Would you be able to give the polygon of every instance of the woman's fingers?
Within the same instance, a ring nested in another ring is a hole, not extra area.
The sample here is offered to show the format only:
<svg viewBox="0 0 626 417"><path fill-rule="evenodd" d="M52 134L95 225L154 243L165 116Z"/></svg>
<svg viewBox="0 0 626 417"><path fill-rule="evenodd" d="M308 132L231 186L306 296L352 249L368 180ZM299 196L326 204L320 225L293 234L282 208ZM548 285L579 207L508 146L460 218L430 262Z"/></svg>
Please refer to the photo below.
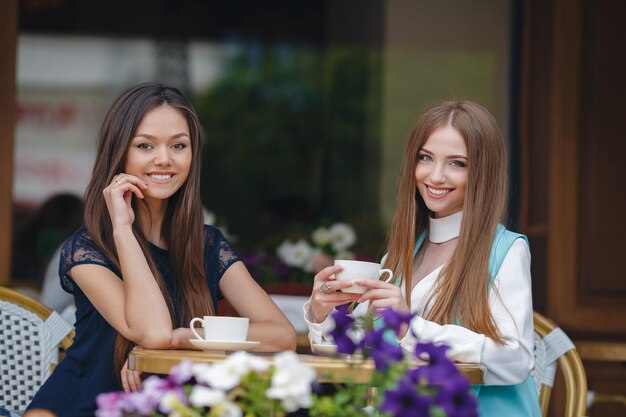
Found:
<svg viewBox="0 0 626 417"><path fill-rule="evenodd" d="M325 281L318 287L319 291L325 294L332 294L342 289L352 287L354 283L351 281Z"/></svg>
<svg viewBox="0 0 626 417"><path fill-rule="evenodd" d="M103 191L104 198L113 224L132 224L134 221L134 214L131 203L132 197L134 194L139 200L144 198L143 192L148 188L148 185L138 177L132 175L122 174L114 176L109 185Z"/></svg>
<svg viewBox="0 0 626 417"><path fill-rule="evenodd" d="M122 185L126 183L131 183L145 190L148 188L148 184L136 176L122 173L114 176L109 186L118 186Z"/></svg>
<svg viewBox="0 0 626 417"><path fill-rule="evenodd" d="M370 302L370 308L378 309L385 308L391 308L403 311L409 311L408 305L404 296L400 288L392 285L386 284L385 288L379 288L369 289L359 297L358 301L359 303Z"/></svg>
<svg viewBox="0 0 626 417"><path fill-rule="evenodd" d="M388 282L372 279L356 279L354 283L365 288L370 289L399 289L399 287L393 284L387 283Z"/></svg>
<svg viewBox="0 0 626 417"><path fill-rule="evenodd" d="M137 391L141 390L141 372L128 369L128 361L126 361L123 366L121 372L121 379L123 388L126 392L133 391Z"/></svg>
<svg viewBox="0 0 626 417"><path fill-rule="evenodd" d="M315 275L314 279L315 283L324 281L335 280L335 274L343 270L343 267L339 265L334 265L325 268Z"/></svg>
<svg viewBox="0 0 626 417"><path fill-rule="evenodd" d="M334 304L334 306L344 304L358 300L361 294L350 293L346 293L338 292L327 297L327 301L326 302L330 304Z"/></svg>
<svg viewBox="0 0 626 417"><path fill-rule="evenodd" d="M148 184L140 178L133 175L120 174L113 177L112 181L107 188L111 189L120 188L125 190L129 190L128 189L127 185L130 184L134 185L138 189L148 190Z"/></svg>
<svg viewBox="0 0 626 417"><path fill-rule="evenodd" d="M126 373L124 370L122 370L120 375L123 389L125 392L129 392L130 391L130 387Z"/></svg>
<svg viewBox="0 0 626 417"><path fill-rule="evenodd" d="M131 378L133 382L132 384L131 382L131 389L134 391L139 391L142 389L141 372L137 371L129 371L131 374Z"/></svg>

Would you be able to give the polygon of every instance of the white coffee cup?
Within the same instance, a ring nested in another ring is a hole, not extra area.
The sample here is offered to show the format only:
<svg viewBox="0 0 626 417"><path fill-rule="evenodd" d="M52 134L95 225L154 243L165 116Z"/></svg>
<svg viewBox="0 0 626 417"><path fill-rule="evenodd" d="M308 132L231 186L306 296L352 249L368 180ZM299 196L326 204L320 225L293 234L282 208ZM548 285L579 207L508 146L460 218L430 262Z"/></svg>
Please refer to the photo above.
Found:
<svg viewBox="0 0 626 417"><path fill-rule="evenodd" d="M380 269L382 268L381 264L369 262L350 260L335 260L334 264L343 266L343 270L335 275L337 281L353 281L358 279L377 280L385 273L390 276L384 282L390 282L393 278L393 272L388 269ZM365 292L367 289L356 284L350 287L341 289L342 292L360 294Z"/></svg>
<svg viewBox="0 0 626 417"><path fill-rule="evenodd" d="M194 334L199 340L214 341L241 342L246 341L248 332L249 320L247 317L208 316L207 316L201 318L197 317L192 319L189 326ZM197 322L201 322L204 332L203 338L195 329L193 324Z"/></svg>

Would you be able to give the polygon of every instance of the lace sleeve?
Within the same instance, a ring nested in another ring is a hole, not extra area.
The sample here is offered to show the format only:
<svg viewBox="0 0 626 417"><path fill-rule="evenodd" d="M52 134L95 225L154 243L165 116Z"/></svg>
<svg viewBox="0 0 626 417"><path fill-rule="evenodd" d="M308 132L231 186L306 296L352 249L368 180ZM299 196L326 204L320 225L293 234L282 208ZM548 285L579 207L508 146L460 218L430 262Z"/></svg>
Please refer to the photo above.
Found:
<svg viewBox="0 0 626 417"><path fill-rule="evenodd" d="M61 279L61 285L64 290L70 293L74 292L75 281L68 275L72 267L83 264L94 264L103 266L110 270L121 278L121 274L111 261L103 255L96 245L90 238L85 228L81 228L64 242L61 252L59 268L59 275Z"/></svg>
<svg viewBox="0 0 626 417"><path fill-rule="evenodd" d="M215 275L218 281L227 269L236 262L241 260L237 252L233 249L220 230L210 226L205 226L206 245L213 258L214 262L212 262L214 270L212 271Z"/></svg>

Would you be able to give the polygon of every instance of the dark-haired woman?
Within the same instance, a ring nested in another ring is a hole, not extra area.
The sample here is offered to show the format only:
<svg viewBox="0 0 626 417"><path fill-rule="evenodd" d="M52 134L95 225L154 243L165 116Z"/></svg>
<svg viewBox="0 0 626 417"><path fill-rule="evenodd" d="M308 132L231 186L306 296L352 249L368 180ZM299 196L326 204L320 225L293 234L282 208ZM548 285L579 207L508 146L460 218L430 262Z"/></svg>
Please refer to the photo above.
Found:
<svg viewBox="0 0 626 417"><path fill-rule="evenodd" d="M240 315L250 319L248 340L261 341L257 351L295 350L295 332L287 319L252 278L236 253L218 230L203 224L200 190L201 139L199 122L189 102L177 89L153 83L144 83L128 89L116 99L107 113L99 134L96 160L92 177L85 194L85 226L66 241L62 251L59 272L63 288L74 295L76 307L76 336L62 361L34 398L28 409L41 408L51 410L58 416L93 416L96 408L95 398L101 392L139 389L140 381L136 372L127 370L125 363L128 354L134 345L155 349L194 349L188 340L195 338L188 327L192 317L216 314L217 299L225 297Z"/></svg>

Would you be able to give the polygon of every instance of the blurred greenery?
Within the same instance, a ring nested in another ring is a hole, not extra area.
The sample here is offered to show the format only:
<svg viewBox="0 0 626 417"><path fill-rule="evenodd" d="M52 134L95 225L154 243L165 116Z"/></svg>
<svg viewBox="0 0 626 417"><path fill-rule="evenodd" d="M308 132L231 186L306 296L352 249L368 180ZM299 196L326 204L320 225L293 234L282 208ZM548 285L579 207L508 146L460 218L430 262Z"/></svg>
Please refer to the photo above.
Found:
<svg viewBox="0 0 626 417"><path fill-rule="evenodd" d="M383 232L378 209L378 194L380 130L380 52L367 49L323 49L295 47L265 47L256 45L242 48L219 80L194 100L204 131L202 185L203 204L216 213L232 234L238 237L237 247L251 250L266 245L272 246L300 227L311 227L323 221L343 221L353 224L360 237L357 248L366 251L368 256L377 256Z"/></svg>

